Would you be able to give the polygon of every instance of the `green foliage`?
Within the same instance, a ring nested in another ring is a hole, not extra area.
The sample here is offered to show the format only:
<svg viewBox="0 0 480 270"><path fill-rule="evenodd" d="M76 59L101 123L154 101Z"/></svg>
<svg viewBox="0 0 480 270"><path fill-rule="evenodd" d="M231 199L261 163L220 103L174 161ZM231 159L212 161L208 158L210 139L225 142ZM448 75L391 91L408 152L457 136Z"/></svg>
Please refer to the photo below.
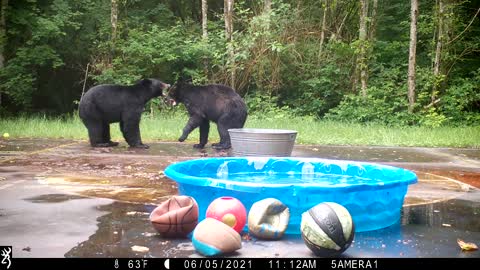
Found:
<svg viewBox="0 0 480 270"><path fill-rule="evenodd" d="M442 96L440 111L450 120L449 124L457 125L461 124L476 125L480 123L480 79L480 69L472 73L472 78L459 78L454 81L449 88L446 89L445 95Z"/></svg>
<svg viewBox="0 0 480 270"><path fill-rule="evenodd" d="M157 25L145 26L140 29L133 29L129 30L124 38L117 40L115 44L116 56L112 59L111 63L105 62L99 62L96 67L98 73L92 77L99 83L110 83L131 84L143 77L156 77L166 80L173 80L172 71L181 72L182 68L188 71L190 66L196 66L195 60L205 54L206 50L205 46L201 43L197 44L199 37L185 40L185 36L193 37L182 24L179 24L169 29L160 29Z"/></svg>
<svg viewBox="0 0 480 270"><path fill-rule="evenodd" d="M0 38L5 65L0 71L1 114L32 113L71 113L75 111L82 92L95 84L104 83L131 84L142 78L153 76L172 84L179 76L190 77L196 84L213 83L230 84L231 73L235 72L235 89L246 99L252 118L270 118L278 120L291 117L322 118L364 123L378 123L390 125L416 125L437 128L450 125L478 125L480 121L480 57L480 20L472 18L478 8L474 1L446 2L440 75L434 77L432 65L434 59L439 16L433 0L421 1L419 9L416 79L416 100L413 113L408 113L407 90L407 73L410 17L410 2L389 0L379 2L376 18L366 18L371 31L373 26L377 34L363 44L358 42L359 1L328 1L320 5L318 1L273 0L271 13L264 13L264 1L235 1L233 43L225 40L223 1L209 0L208 39L204 40L202 36L199 1L166 1L146 0L118 1L118 24L114 39L110 19L111 1L37 0L18 0L8 2L6 35ZM357 55L360 48L366 52L368 79L367 97L361 97L358 91ZM150 115L162 115L180 111L167 106L160 100L152 100L146 108ZM326 9L326 23L322 48L320 44L323 16ZM436 100L432 101L433 88Z"/></svg>
<svg viewBox="0 0 480 270"><path fill-rule="evenodd" d="M72 20L79 14L77 12L73 12L65 2L57 0L53 1L49 9L44 12L37 6L35 2L30 2L27 9L22 11L19 18L15 18L14 22L18 23L18 27L28 27L30 28L26 35L28 37L22 46L16 49L15 56L7 62L6 67L0 70L0 77L3 82L1 85L2 91L11 97L14 103L28 108L32 102L32 95L36 88L36 84L39 76L38 69L46 67L54 69L61 67L64 63L59 54L59 48L49 41L61 40L66 34L65 29L70 29L77 30L79 25ZM17 33L14 30L8 34Z"/></svg>
<svg viewBox="0 0 480 270"><path fill-rule="evenodd" d="M261 93L256 93L258 94L248 95L245 97L245 101L248 107L249 118L272 119L282 119L294 116L292 112L288 106L279 107L278 102L278 97L273 96L269 96Z"/></svg>

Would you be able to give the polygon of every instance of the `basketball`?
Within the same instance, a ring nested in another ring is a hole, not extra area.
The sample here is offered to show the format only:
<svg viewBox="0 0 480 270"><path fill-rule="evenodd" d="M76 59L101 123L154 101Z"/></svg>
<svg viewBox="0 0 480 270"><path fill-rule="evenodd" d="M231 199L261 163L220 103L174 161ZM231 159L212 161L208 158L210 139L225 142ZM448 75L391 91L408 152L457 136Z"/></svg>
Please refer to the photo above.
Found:
<svg viewBox="0 0 480 270"><path fill-rule="evenodd" d="M349 212L346 208L339 204L331 202L325 202L317 205L302 214L301 223L301 235L307 247L317 255L323 257L333 257L342 254L351 244L353 240L355 230L353 221Z"/></svg>
<svg viewBox="0 0 480 270"><path fill-rule="evenodd" d="M174 196L165 202L164 202L154 209L150 215L150 220L153 226L162 236L171 237L184 237L193 231L198 222L199 213L198 204L192 197L186 196Z"/></svg>

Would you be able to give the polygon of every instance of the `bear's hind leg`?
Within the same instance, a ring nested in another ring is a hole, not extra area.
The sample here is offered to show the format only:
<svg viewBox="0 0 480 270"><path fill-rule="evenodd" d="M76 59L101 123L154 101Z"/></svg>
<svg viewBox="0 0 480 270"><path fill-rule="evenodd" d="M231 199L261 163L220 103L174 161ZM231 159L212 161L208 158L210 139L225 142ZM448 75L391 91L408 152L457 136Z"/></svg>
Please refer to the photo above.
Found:
<svg viewBox="0 0 480 270"><path fill-rule="evenodd" d="M200 126L203 122L203 118L202 118L199 116L191 116L188 121L184 128L181 136L178 140L178 141L182 142L186 140L189 134L196 128Z"/></svg>
<svg viewBox="0 0 480 270"><path fill-rule="evenodd" d="M120 123L120 128L124 138L131 148L142 148L147 149L150 147L147 145L142 143L140 135L140 131L139 127L140 121L140 115L136 116L129 116L124 120L122 119Z"/></svg>
<svg viewBox="0 0 480 270"><path fill-rule="evenodd" d="M199 144L194 144L194 146L192 147L199 149L203 149L205 145L206 145L208 141L208 137L209 133L210 124L208 119L203 119L203 121L199 127L200 131L200 139Z"/></svg>
<svg viewBox="0 0 480 270"><path fill-rule="evenodd" d="M104 127L102 123L101 122L91 121L84 121L84 123L88 130L89 137L90 143L92 147L110 147L109 143L104 142L103 137L104 131Z"/></svg>
<svg viewBox="0 0 480 270"><path fill-rule="evenodd" d="M110 124L108 123L103 123L103 133L102 137L103 139L103 143L108 143L108 146L118 146L119 144L120 143L111 141L110 130Z"/></svg>
<svg viewBox="0 0 480 270"><path fill-rule="evenodd" d="M221 117L218 122L217 125L218 131L220 138L220 142L212 145L213 148L218 150L231 148L230 136L229 135L228 129L230 128L230 124L228 121L228 117Z"/></svg>

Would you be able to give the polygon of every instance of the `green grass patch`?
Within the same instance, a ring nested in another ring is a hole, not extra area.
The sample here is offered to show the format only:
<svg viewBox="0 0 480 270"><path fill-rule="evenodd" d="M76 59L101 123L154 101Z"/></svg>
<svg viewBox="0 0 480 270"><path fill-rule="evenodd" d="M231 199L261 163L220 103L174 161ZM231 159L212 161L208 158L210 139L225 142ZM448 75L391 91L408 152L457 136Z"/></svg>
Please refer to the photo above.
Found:
<svg viewBox="0 0 480 270"><path fill-rule="evenodd" d="M456 127L445 126L436 128L418 127L389 127L377 124L368 124L348 123L316 120L311 118L277 118L263 119L259 116L252 116L248 118L245 128L264 128L289 129L298 131L296 143L301 144L342 145L387 146L459 147L480 148L480 127L476 126ZM0 134L9 133L10 138L58 138L88 140L88 133L78 116L59 118L33 117L23 117L0 119ZM185 114L158 114L154 117L144 115L141 122L141 132L143 141L176 141L181 134L182 130L188 119ZM110 128L113 140L124 141L117 124L112 124ZM215 142L219 140L216 124L211 124L209 142ZM188 138L188 142L197 142L199 135L197 128Z"/></svg>

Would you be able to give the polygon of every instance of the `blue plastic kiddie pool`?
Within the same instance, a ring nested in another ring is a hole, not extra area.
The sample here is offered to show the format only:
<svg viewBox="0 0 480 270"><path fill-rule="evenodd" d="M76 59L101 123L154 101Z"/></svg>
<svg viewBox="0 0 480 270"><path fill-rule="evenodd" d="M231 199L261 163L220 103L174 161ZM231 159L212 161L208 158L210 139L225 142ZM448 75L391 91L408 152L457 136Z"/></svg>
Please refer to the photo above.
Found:
<svg viewBox="0 0 480 270"><path fill-rule="evenodd" d="M207 158L185 161L172 164L165 169L165 174L178 183L179 194L194 197L198 204L200 213L199 219L203 221L208 206L215 199L222 196L231 196L240 200L249 212L253 203L266 198L276 198L288 206L290 210L290 220L286 234L300 234L301 213L322 202L335 202L344 206L350 213L354 222L356 232L369 231L384 228L396 223L400 218L402 205L409 185L417 182L416 174L406 169L371 163L313 158L243 157L226 157L224 158Z"/></svg>

